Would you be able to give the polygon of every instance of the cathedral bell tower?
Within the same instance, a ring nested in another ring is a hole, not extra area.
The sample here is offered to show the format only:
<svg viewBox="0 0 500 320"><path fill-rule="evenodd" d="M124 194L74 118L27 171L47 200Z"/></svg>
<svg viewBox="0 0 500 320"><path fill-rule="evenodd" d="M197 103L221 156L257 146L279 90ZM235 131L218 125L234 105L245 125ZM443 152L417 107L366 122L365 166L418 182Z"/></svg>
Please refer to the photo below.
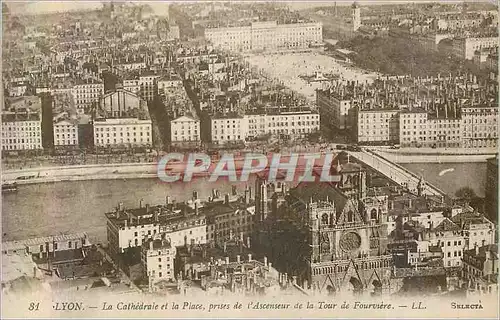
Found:
<svg viewBox="0 0 500 320"><path fill-rule="evenodd" d="M266 220L268 213L268 197L267 182L263 178L257 177L255 184L255 197L256 215L260 221Z"/></svg>
<svg viewBox="0 0 500 320"><path fill-rule="evenodd" d="M361 26L361 15L360 8L357 2L354 2L352 6L352 13L353 27L353 31L357 31Z"/></svg>

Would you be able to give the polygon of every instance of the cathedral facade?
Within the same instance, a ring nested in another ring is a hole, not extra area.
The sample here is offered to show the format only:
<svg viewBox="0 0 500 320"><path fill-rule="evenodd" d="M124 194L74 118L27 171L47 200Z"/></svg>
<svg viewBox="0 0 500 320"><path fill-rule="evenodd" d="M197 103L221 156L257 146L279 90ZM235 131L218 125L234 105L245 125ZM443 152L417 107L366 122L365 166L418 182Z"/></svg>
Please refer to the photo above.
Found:
<svg viewBox="0 0 500 320"><path fill-rule="evenodd" d="M341 182L337 184L329 183L302 183L278 196L274 194L266 197L266 201L272 203L266 210L269 214L261 219L263 223L259 241L269 243L267 254L275 260L274 265L281 268L283 272L298 276L299 282L309 288L319 292L331 294L349 291L355 293L370 292L374 294L393 291L397 288L391 288L391 274L393 266L392 256L387 252L387 222L388 200L386 196L366 197L366 172L360 166L349 164L344 168L338 168L342 177ZM256 205L263 199L256 199ZM266 183L262 181L260 187Z"/></svg>

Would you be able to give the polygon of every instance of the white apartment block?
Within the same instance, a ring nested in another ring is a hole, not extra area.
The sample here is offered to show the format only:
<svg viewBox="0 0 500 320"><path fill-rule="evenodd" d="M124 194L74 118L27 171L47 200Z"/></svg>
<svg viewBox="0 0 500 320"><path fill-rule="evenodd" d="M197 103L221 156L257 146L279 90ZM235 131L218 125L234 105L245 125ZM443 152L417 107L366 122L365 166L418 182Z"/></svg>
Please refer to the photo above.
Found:
<svg viewBox="0 0 500 320"><path fill-rule="evenodd" d="M149 241L143 245L141 257L141 262L146 276L148 276L150 292L155 291L155 284L161 281L175 281L174 261L176 254L176 248L164 239L154 239Z"/></svg>
<svg viewBox="0 0 500 320"><path fill-rule="evenodd" d="M461 147L461 131L460 127L461 119L453 117L447 117L441 114L439 117L430 116L425 110L417 109L412 110L403 110L400 115L400 142L402 146L448 147Z"/></svg>
<svg viewBox="0 0 500 320"><path fill-rule="evenodd" d="M414 109L412 110L405 110L401 111L400 116L400 144L403 146L415 146L425 144L427 136L426 129L426 125L428 117L428 113L424 110L420 109Z"/></svg>
<svg viewBox="0 0 500 320"><path fill-rule="evenodd" d="M2 115L2 150L37 150L42 149L41 121L39 113L33 113L27 112L23 113L3 112Z"/></svg>
<svg viewBox="0 0 500 320"><path fill-rule="evenodd" d="M146 146L152 146L152 124L151 120L141 120L133 118L118 118L116 119L101 119L95 120L93 124L94 138L94 145L101 147L123 145Z"/></svg>
<svg viewBox="0 0 500 320"><path fill-rule="evenodd" d="M444 267L458 267L462 265L463 250L466 248L466 240L461 229L449 219L445 218L439 225L425 232L424 236L423 243L419 244L419 247L423 248L423 251L428 251L428 246L436 246L440 247L443 253L443 259ZM424 248L427 247L427 250Z"/></svg>
<svg viewBox="0 0 500 320"><path fill-rule="evenodd" d="M426 125L427 133L426 141L427 141L426 145L432 147L449 147L453 148L461 146L461 135L460 126L461 120L458 118L429 118Z"/></svg>
<svg viewBox="0 0 500 320"><path fill-rule="evenodd" d="M169 242L172 247L180 246L190 244L202 244L206 243L207 237L207 225L205 216L199 215L182 216L180 211L175 209L167 214L175 214L172 218L159 213L157 207L151 208L147 204L146 207L128 210L122 208L118 209L114 212L107 213L107 234L110 250L113 255L124 253L127 248L139 247L147 241L156 237L160 234Z"/></svg>
<svg viewBox="0 0 500 320"><path fill-rule="evenodd" d="M296 111L292 112L282 112L275 114L266 114L266 133L274 134L280 134L294 136L305 136L319 130L320 126L320 118L318 113L307 111Z"/></svg>
<svg viewBox="0 0 500 320"><path fill-rule="evenodd" d="M211 134L212 142L220 143L224 143L232 141L241 141L245 139L247 135L248 131L248 118L235 115L230 115L228 116L218 116L211 119Z"/></svg>
<svg viewBox="0 0 500 320"><path fill-rule="evenodd" d="M204 30L205 38L213 43L215 47L233 51L248 51L298 49L303 49L322 44L322 24L317 22L290 24L279 24L275 21L267 22L254 22L249 26L234 27L208 28Z"/></svg>
<svg viewBox="0 0 500 320"><path fill-rule="evenodd" d="M247 120L248 126L248 137L256 137L264 135L267 133L267 115L263 114L248 114L244 116Z"/></svg>
<svg viewBox="0 0 500 320"><path fill-rule="evenodd" d="M193 141L195 142L200 140L200 120L193 118L189 116L181 116L171 121L171 142L180 142Z"/></svg>
<svg viewBox="0 0 500 320"><path fill-rule="evenodd" d="M455 42L454 51L456 55L465 59L469 60L474 58L475 51L484 49L495 48L499 48L498 37L485 37L477 38L473 38L466 38L460 39Z"/></svg>
<svg viewBox="0 0 500 320"><path fill-rule="evenodd" d="M237 116L214 117L211 121L212 137L212 142L223 143L230 141L239 141L268 134L275 135L284 135L296 137L303 137L320 129L320 119L319 114L311 111L292 111L288 112L281 112L273 114L248 114L243 117Z"/></svg>
<svg viewBox="0 0 500 320"><path fill-rule="evenodd" d="M186 220L186 224L179 224L179 226L174 224L164 225L152 222L132 222L128 223L118 231L118 244L120 252L124 252L124 249L128 248L141 246L147 239L159 233L166 233L166 239L169 240L172 246L181 246L185 244L185 240L189 244L199 244L206 243L206 224L204 216L199 218L199 219L191 221Z"/></svg>
<svg viewBox="0 0 500 320"><path fill-rule="evenodd" d="M54 146L76 146L79 144L78 135L78 122L74 121L65 120L61 120L53 124L54 140Z"/></svg>
<svg viewBox="0 0 500 320"><path fill-rule="evenodd" d="M462 146L466 148L498 148L498 106L463 106L461 109L461 134Z"/></svg>
<svg viewBox="0 0 500 320"><path fill-rule="evenodd" d="M399 142L399 109L374 109L372 110L359 110L357 113L357 142Z"/></svg>
<svg viewBox="0 0 500 320"><path fill-rule="evenodd" d="M76 108L82 110L91 107L93 103L98 103L100 98L104 93L104 83L88 82L90 83L84 83L76 84L71 90Z"/></svg>

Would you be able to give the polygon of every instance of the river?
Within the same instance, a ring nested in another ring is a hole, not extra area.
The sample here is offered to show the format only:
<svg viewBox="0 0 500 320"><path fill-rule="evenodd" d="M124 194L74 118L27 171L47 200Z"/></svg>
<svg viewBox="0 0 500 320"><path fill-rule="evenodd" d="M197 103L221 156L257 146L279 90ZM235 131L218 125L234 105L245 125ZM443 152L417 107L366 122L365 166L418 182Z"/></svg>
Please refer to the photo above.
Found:
<svg viewBox="0 0 500 320"><path fill-rule="evenodd" d="M479 197L484 197L485 193L486 176L487 166L486 162L475 162L471 163L411 163L399 164L417 174L422 175L426 181L436 186L447 193L454 195L457 190L466 186L472 188Z"/></svg>
<svg viewBox="0 0 500 320"><path fill-rule="evenodd" d="M104 213L113 210L119 202L123 202L126 207L138 207L140 199L144 199L144 203L157 204L164 203L167 195L178 201L182 201L190 199L194 190L198 191L199 197L205 199L210 195L212 188L216 188L223 194L230 192L231 186L223 181L209 183L206 178L198 178L189 183L180 183L167 184L155 179L103 180L95 180L29 185L20 185L17 193L3 194L2 211L3 240L15 240L33 237L53 235L63 233L87 232L93 241L106 242L106 223ZM451 163L447 164L413 163L401 165L416 173L421 175L429 182L449 193L454 194L457 189L464 186L471 186L479 196L484 196L486 176L486 163ZM244 189L245 183L239 183L237 188L241 193ZM439 172L451 168L455 169L440 176ZM253 188L254 184L251 179L247 184Z"/></svg>
<svg viewBox="0 0 500 320"><path fill-rule="evenodd" d="M14 240L65 233L87 232L90 238L101 242L106 241L106 221L104 213L112 211L121 201L127 207L138 207L141 198L146 203L154 205L165 203L166 197L170 196L172 200L183 201L191 198L194 190L198 191L198 197L205 199L209 197L213 188L218 189L222 197L231 191L231 185L221 180L215 182L208 182L208 178L198 178L189 183L165 183L155 179L103 180L94 180L27 185L19 185L17 193L3 194L2 211L3 240ZM236 184L238 192L243 192L246 183ZM254 189L254 181L250 178L247 184Z"/></svg>

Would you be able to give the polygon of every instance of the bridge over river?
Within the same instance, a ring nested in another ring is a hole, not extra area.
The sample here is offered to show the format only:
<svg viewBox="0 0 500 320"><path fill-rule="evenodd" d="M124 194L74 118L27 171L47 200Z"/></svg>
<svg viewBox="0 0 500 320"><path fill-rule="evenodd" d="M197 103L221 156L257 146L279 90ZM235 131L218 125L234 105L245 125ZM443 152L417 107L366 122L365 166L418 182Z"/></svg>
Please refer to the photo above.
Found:
<svg viewBox="0 0 500 320"><path fill-rule="evenodd" d="M411 191L417 193L417 187L422 178L409 170L395 163L388 160L372 151L363 149L364 150L358 152L348 151L348 154L353 157L371 167L396 183L405 186ZM440 189L425 181L425 187L422 193L431 196L437 196L442 197L446 195L446 193Z"/></svg>

